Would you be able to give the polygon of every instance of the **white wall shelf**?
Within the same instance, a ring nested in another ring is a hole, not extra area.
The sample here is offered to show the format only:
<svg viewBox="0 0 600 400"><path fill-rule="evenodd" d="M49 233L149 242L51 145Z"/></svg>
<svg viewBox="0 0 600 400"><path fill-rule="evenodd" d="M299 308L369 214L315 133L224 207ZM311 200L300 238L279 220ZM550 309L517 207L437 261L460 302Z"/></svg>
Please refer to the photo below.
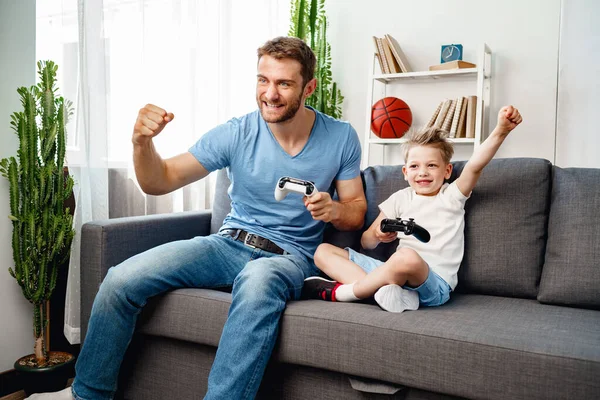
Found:
<svg viewBox="0 0 600 400"><path fill-rule="evenodd" d="M405 143L405 138L383 139L378 137L371 132L371 109L373 104L381 98L388 96L388 86L429 84L442 85L446 82L465 82L476 85L477 107L475 125L475 138L455 138L449 139L456 145L464 145L473 147L471 151L481 143L485 138L484 126L486 117L489 113L491 82L491 62L492 52L487 45L483 44L479 52L477 67L461 69L429 71L421 71L406 73L384 74L378 73L376 58L371 61L371 73L368 79L367 104L367 115L364 134L362 167L364 168L370 165L371 151L371 145L379 145L383 148L388 145L395 145ZM418 112L422 117L434 109L428 110L412 109L413 115ZM456 97L466 95L463 88L462 92L456 93ZM439 102L443 99L435 99Z"/></svg>
<svg viewBox="0 0 600 400"><path fill-rule="evenodd" d="M375 138L371 138L370 141L371 144L403 144L406 140L401 138L397 139L387 139ZM455 144L474 144L476 139L472 138L448 138L449 141Z"/></svg>
<svg viewBox="0 0 600 400"><path fill-rule="evenodd" d="M469 76L476 76L478 72L478 68L465 68L463 69L432 71L422 71L406 73L386 74L377 74L373 75L373 79L383 83L389 83L395 81L405 80L436 79L445 78L449 75L456 76L456 75Z"/></svg>

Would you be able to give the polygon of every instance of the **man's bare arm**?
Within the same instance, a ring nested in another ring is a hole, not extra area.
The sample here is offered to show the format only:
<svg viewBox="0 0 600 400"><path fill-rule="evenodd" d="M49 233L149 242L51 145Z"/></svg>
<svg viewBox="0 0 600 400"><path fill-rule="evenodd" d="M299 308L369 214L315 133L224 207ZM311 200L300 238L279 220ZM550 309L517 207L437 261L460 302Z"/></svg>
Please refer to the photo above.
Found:
<svg viewBox="0 0 600 400"><path fill-rule="evenodd" d="M172 192L188 184L203 178L207 176L209 172L205 169L191 153L187 152L165 160L162 159L155 150L141 149L134 145L134 165L137 179L143 191L148 194L155 195L160 195ZM152 148L154 147L150 141Z"/></svg>
<svg viewBox="0 0 600 400"><path fill-rule="evenodd" d="M162 159L156 150L152 139L161 132L168 123L173 120L174 115L152 104L148 104L140 110L134 128L132 139L134 151L133 156L135 172L140 186L145 193L155 195L161 195L171 192L208 175L208 171L199 163L191 153L184 153L166 160Z"/></svg>
<svg viewBox="0 0 600 400"><path fill-rule="evenodd" d="M336 181L336 188L338 195L339 201L333 201L328 192L318 192L309 197L304 197L305 206L315 220L320 220L326 222L331 222L338 230L355 230L361 228L364 223L364 218L366 211L366 201L363 190L361 178L359 176L350 180Z"/></svg>
<svg viewBox="0 0 600 400"><path fill-rule="evenodd" d="M367 204L363 189L362 181L360 175L356 178L349 180L336 181L336 190L338 195L339 201L333 201L333 207L332 218L330 222L339 230L343 231L360 229L364 224L364 219L367 208Z"/></svg>

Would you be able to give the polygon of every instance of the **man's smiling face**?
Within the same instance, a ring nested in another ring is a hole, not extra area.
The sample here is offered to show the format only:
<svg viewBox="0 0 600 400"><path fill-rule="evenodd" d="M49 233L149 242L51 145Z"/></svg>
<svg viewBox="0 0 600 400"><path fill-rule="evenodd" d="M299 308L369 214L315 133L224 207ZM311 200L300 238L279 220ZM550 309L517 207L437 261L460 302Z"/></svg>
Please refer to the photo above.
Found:
<svg viewBox="0 0 600 400"><path fill-rule="evenodd" d="M295 60L291 59L276 59L270 56L266 55L261 57L258 63L258 67L256 93L256 98L259 109L264 120L269 123L277 123L284 122L294 117L299 109L304 103L305 98L304 93L305 86L301 74L301 64Z"/></svg>

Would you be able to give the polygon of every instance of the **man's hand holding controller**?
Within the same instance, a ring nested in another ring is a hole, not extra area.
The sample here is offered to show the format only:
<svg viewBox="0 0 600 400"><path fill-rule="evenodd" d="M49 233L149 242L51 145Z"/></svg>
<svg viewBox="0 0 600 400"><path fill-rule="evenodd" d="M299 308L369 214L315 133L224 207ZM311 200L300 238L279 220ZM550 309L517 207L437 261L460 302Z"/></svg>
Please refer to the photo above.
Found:
<svg viewBox="0 0 600 400"><path fill-rule="evenodd" d="M316 220L320 220L325 222L329 222L333 220L335 211L335 205L329 193L327 192L317 192L310 196L303 196L304 204L307 209L311 214L312 218Z"/></svg>
<svg viewBox="0 0 600 400"><path fill-rule="evenodd" d="M174 119L174 113L167 113L166 110L151 104L148 104L139 110L138 116L134 128L132 139L133 145L145 145L149 142L163 130L166 125Z"/></svg>
<svg viewBox="0 0 600 400"><path fill-rule="evenodd" d="M275 199L279 201L283 200L289 192L295 192L303 195L303 199L306 209L310 212L313 219L328 222L334 220L335 205L329 193L325 192L319 192L313 182L293 177L286 176L279 179L275 189Z"/></svg>

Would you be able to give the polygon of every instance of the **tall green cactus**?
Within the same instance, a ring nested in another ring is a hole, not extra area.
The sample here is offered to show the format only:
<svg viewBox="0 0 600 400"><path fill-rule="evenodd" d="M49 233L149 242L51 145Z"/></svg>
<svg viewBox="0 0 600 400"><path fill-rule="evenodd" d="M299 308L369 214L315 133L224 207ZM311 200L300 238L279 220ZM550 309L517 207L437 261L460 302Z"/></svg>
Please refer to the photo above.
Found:
<svg viewBox="0 0 600 400"><path fill-rule="evenodd" d="M327 40L327 21L324 8L325 0L291 0L291 21L289 35L304 40L315 53L317 60L315 75L317 79L317 86L315 92L306 100L306 104L322 112L335 118L342 118L341 106L344 99L336 83L332 81L331 64L331 48Z"/></svg>
<svg viewBox="0 0 600 400"><path fill-rule="evenodd" d="M37 62L40 83L30 88L21 87L17 89L24 111L12 113L10 125L20 140L16 158L11 157L0 160L0 174L8 179L10 193L10 219L13 225L12 248L15 269L9 268L10 275L16 279L26 299L34 305L34 322L33 326L35 341L34 349L38 366L46 365L48 350L43 337L48 319L45 306L55 288L59 266L67 260L74 233L70 210L63 205L72 192L73 182L72 176L65 177L63 170L66 150L66 124L72 113L72 103L57 95L56 80L57 65L51 61Z"/></svg>

